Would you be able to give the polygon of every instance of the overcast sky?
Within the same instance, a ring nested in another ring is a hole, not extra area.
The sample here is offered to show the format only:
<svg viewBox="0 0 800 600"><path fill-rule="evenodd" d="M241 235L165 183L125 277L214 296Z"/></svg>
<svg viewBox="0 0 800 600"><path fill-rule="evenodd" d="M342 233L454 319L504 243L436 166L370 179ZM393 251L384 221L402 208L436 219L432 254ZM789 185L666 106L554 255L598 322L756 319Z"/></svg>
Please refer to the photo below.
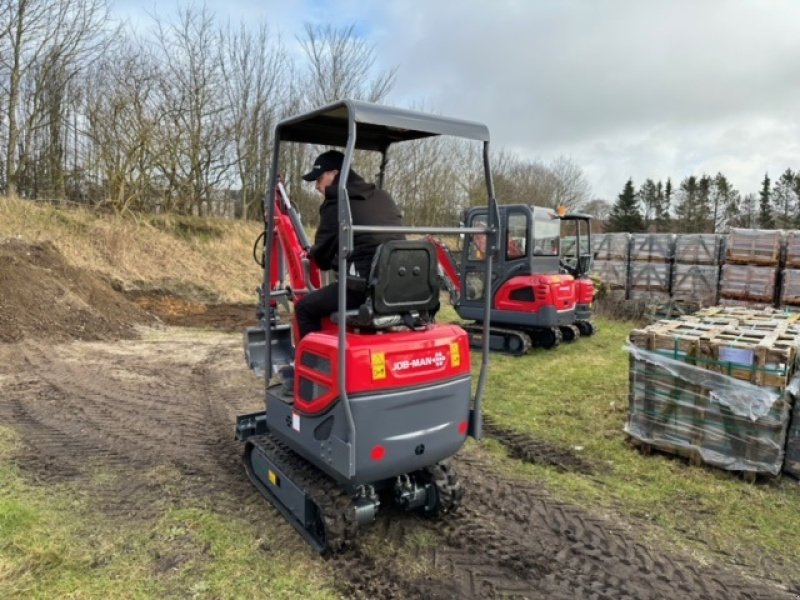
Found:
<svg viewBox="0 0 800 600"><path fill-rule="evenodd" d="M396 84L387 103L399 106L422 106L446 115L484 122L489 126L493 146L548 163L563 154L582 167L596 197L614 200L630 176L637 187L647 178L678 181L689 175L724 173L742 193L756 192L766 171L774 179L787 168L800 169L800 1L796 0L624 0L377 0L207 0L207 6L223 20L254 22L265 21L280 31L287 46L295 46L305 22L355 25L357 32L375 46L380 68L398 67ZM135 23L146 19L144 1L111 0L115 15Z"/></svg>

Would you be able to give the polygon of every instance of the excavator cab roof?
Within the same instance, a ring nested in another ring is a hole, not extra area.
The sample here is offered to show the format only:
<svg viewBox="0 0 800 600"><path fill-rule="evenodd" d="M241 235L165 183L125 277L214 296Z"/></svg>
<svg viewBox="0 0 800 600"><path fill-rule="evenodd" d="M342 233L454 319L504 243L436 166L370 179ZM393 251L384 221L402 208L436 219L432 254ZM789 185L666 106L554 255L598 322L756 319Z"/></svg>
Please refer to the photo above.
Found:
<svg viewBox="0 0 800 600"><path fill-rule="evenodd" d="M490 138L488 128L479 123L353 100L342 100L282 121L277 125L276 134L279 140L327 146L343 147L347 145L351 122L355 129L355 148L383 152L393 143L441 135L445 135L488 142Z"/></svg>

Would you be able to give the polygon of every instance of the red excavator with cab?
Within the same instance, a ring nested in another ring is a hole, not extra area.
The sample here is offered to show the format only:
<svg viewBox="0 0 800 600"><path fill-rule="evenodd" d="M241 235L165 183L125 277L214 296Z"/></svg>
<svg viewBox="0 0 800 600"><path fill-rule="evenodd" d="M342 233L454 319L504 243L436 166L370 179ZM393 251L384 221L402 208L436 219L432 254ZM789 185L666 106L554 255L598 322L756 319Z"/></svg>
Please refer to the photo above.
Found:
<svg viewBox="0 0 800 600"><path fill-rule="evenodd" d="M336 551L353 543L360 527L373 521L380 506L389 503L435 517L457 509L464 490L449 460L469 437L481 437L481 405L488 369L488 334L482 347L482 362L473 397L469 337L460 326L435 322L440 292L436 248L427 240L393 240L378 247L368 279L358 283L366 288L367 300L358 310L344 311L349 275L338 279L339 310L324 325L322 331L310 333L293 345L289 327L278 319L278 302L289 301L317 285L318 270L309 258L300 223L284 194L277 175L281 148L288 142L343 148L344 156L337 197L347 200L347 178L355 149L380 152L382 162L377 185L382 186L389 151L394 144L436 136L453 136L481 143L487 195L486 218L481 226L444 228L380 227L353 224L348 201L338 201L339 234L338 273L347 273L347 258L353 247L354 232L451 235L483 234L490 254L496 245L498 215L489 165L489 130L482 124L348 100L344 100L280 122L275 129L269 200L266 204L264 278L261 296L261 324L245 333L247 364L266 379L265 410L237 417L236 438L244 443L244 467L253 484L318 552ZM273 377L286 364L295 368L291 387L272 382ZM295 288L280 289L283 265L288 268ZM492 258L482 262L485 280L492 280ZM491 318L488 299L484 302L484 326L487 332Z"/></svg>
<svg viewBox="0 0 800 600"><path fill-rule="evenodd" d="M580 337L594 335L596 328L590 317L595 285L588 276L591 262L591 249L590 215L570 214L545 208L519 204L499 205L499 245L495 253L491 279L486 280L484 264L491 255L486 250L483 234L466 234L463 241L460 261L456 262L446 245L432 237L427 238L437 246L441 277L450 294L450 300L459 316L474 322L462 325L469 334L472 345L480 346L484 339L483 305L488 300L491 304L490 350L515 355L525 354L534 345L545 348L554 348L563 341L572 342ZM488 223L489 215L485 207L474 207L465 212L462 222L470 228L482 227ZM562 224L574 226L576 241L573 256L562 256L560 250Z"/></svg>

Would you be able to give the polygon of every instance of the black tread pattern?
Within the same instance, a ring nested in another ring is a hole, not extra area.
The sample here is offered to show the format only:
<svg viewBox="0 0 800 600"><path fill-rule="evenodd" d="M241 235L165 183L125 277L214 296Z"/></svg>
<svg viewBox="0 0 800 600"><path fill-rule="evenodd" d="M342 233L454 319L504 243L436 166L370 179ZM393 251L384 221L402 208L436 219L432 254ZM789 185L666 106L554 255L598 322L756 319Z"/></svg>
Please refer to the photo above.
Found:
<svg viewBox="0 0 800 600"><path fill-rule="evenodd" d="M297 455L287 446L269 434L249 438L246 442L263 450L279 469L307 494L318 510L324 531L324 539L319 540L328 550L336 552L352 546L358 535L358 525L352 498L331 478ZM315 532L310 532L316 537Z"/></svg>

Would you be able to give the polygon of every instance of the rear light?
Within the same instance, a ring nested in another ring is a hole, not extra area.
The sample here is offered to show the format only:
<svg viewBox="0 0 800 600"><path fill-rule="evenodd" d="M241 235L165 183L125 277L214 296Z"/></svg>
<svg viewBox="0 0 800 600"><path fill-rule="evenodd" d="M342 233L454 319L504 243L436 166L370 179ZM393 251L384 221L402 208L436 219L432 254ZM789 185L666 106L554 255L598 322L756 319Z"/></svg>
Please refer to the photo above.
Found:
<svg viewBox="0 0 800 600"><path fill-rule="evenodd" d="M468 425L467 421L462 421L459 425L459 433L462 435L466 435L468 429Z"/></svg>
<svg viewBox="0 0 800 600"><path fill-rule="evenodd" d="M384 446L380 445L377 445L372 448L370 456L373 461L378 461L382 460L385 456L386 451Z"/></svg>

